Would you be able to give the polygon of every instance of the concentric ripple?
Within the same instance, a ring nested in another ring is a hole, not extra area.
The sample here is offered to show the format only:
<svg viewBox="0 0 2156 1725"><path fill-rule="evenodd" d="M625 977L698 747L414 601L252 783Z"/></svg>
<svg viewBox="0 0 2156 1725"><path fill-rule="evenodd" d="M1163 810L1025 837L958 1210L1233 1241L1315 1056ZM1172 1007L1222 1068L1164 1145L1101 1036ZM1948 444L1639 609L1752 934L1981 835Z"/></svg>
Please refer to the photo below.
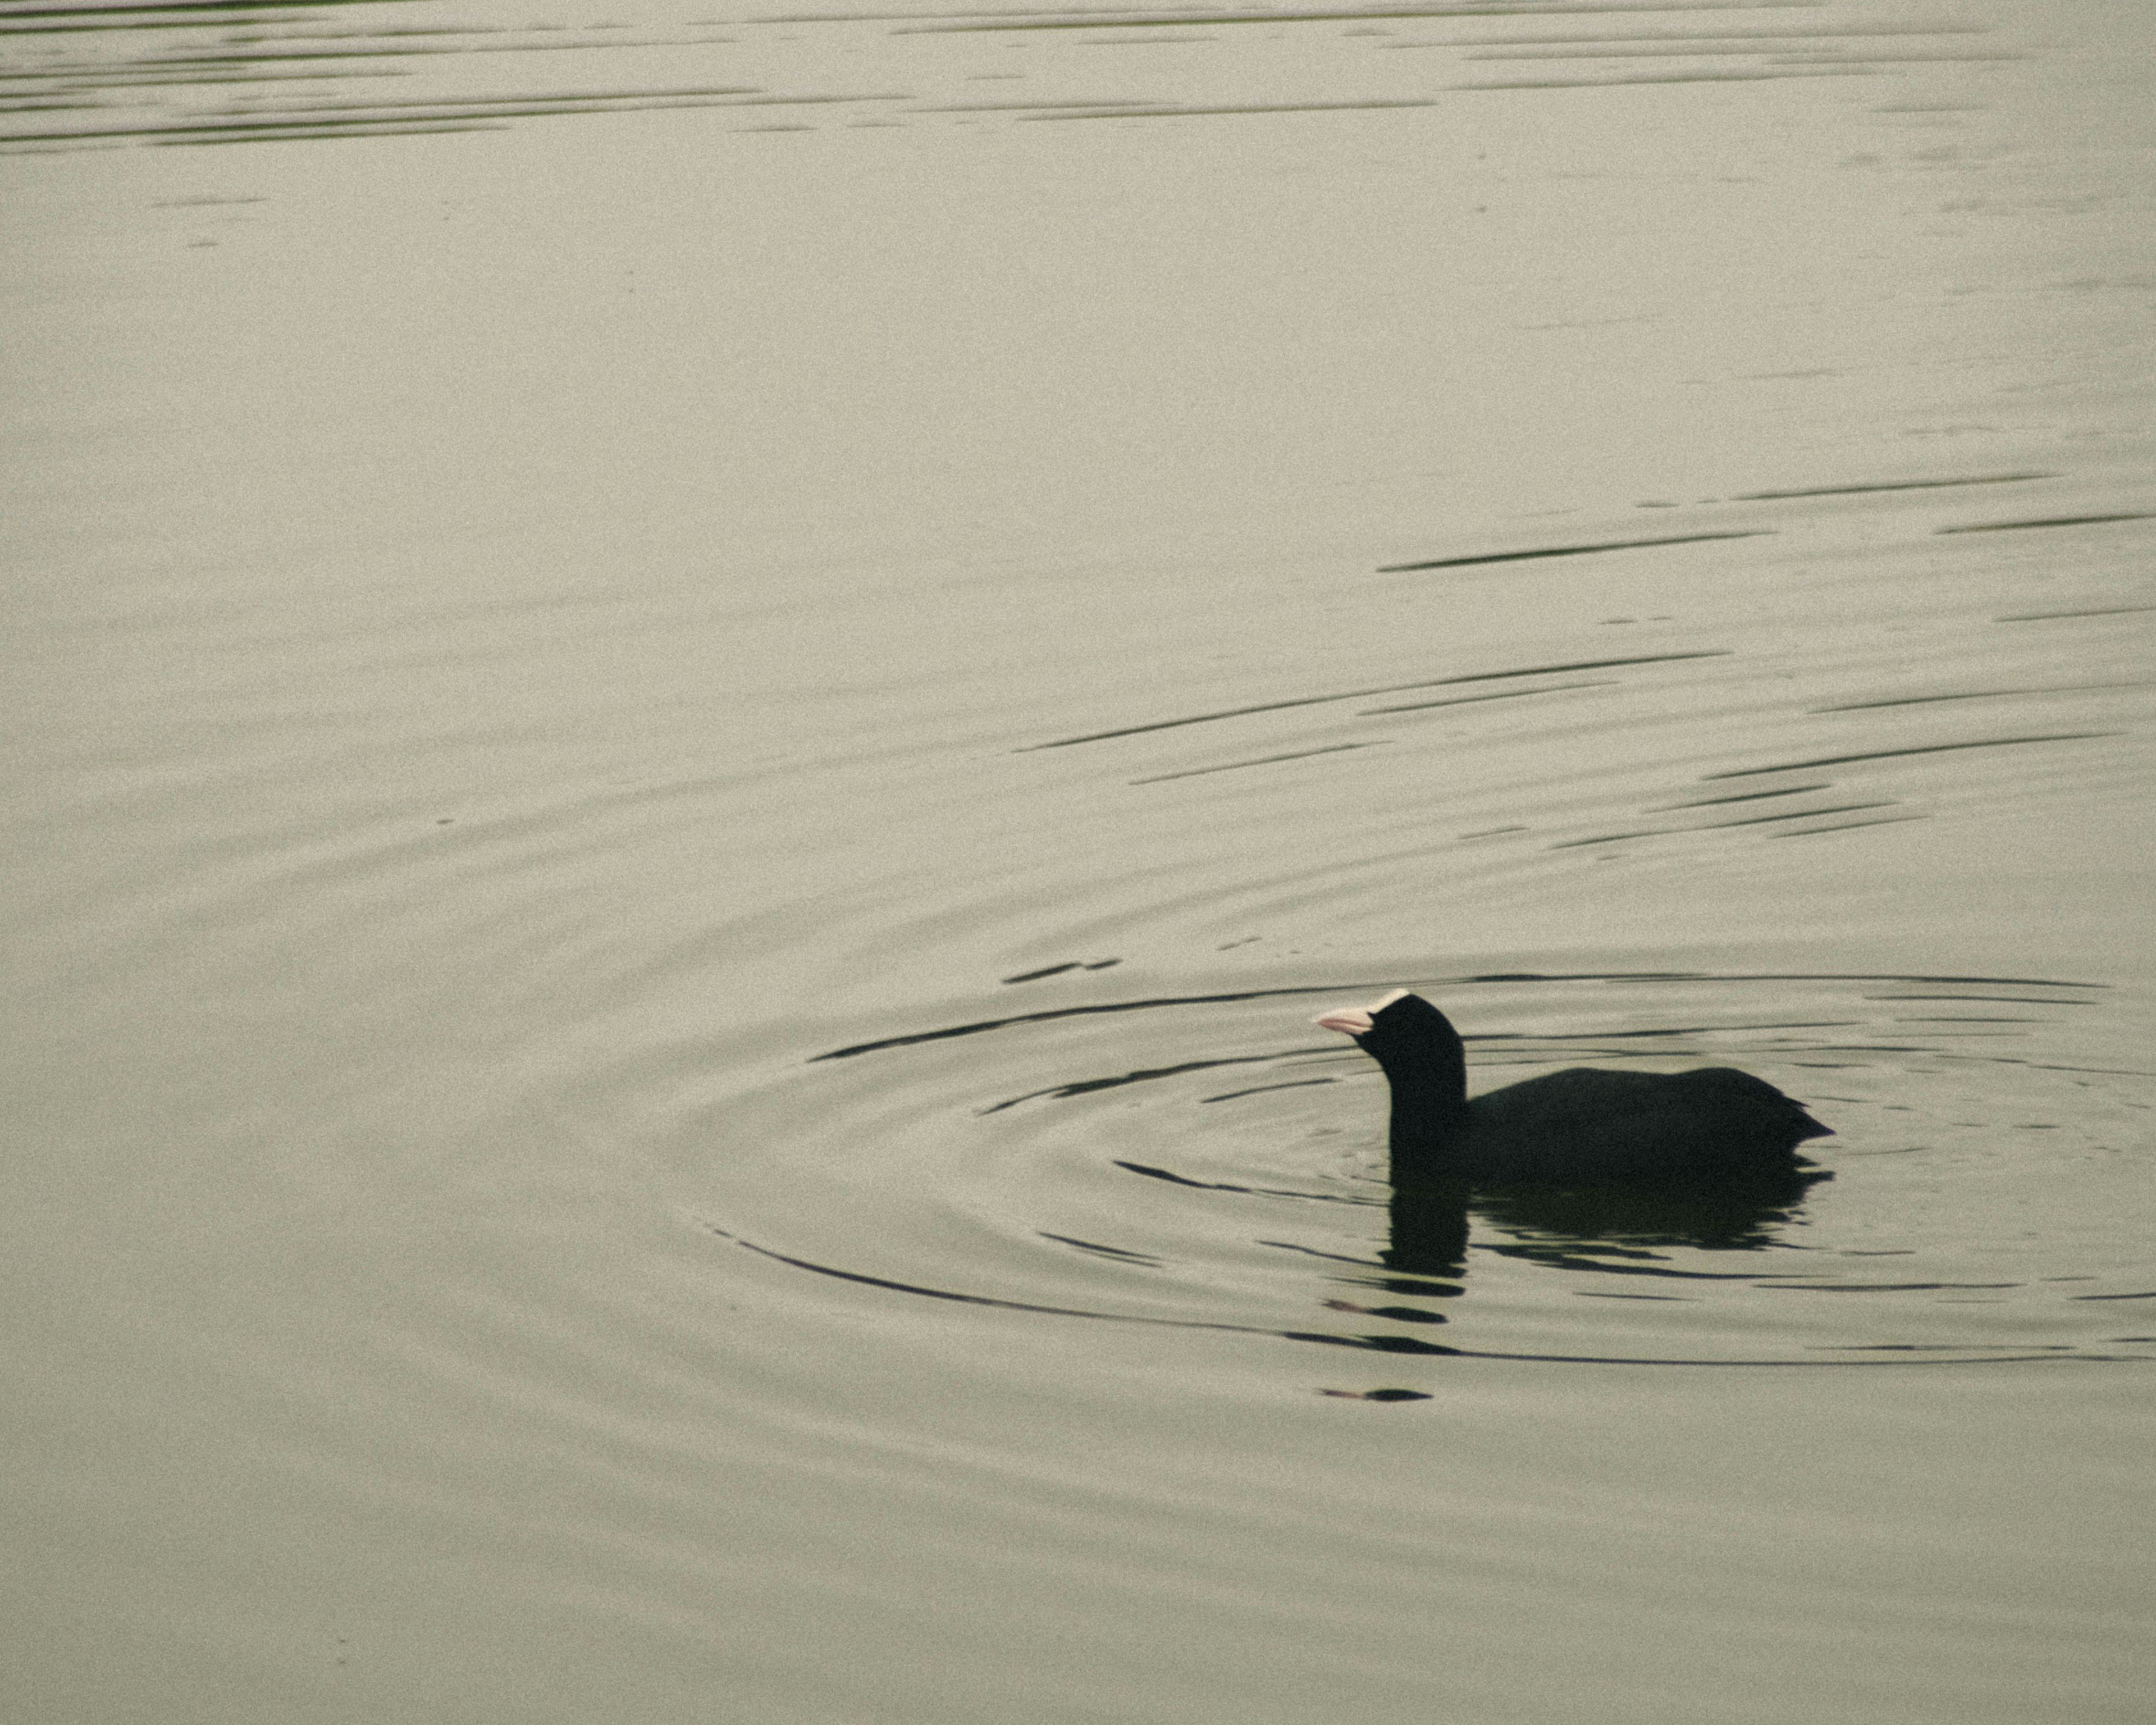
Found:
<svg viewBox="0 0 2156 1725"><path fill-rule="evenodd" d="M2133 1153L2148 1144L2156 1076L2119 1055L2134 1040L2118 991L2061 978L1611 973L1339 978L1152 998L1113 998L952 1022L829 1048L723 1109L725 1139L763 1148L705 1169L695 1211L714 1232L783 1272L882 1289L891 1300L1004 1307L1016 1325L1085 1320L1222 1330L1407 1356L1761 1366L2151 1357L2156 1295L2136 1246L2151 1219ZM1810 1147L1835 1178L1812 1187L1682 1202L1581 1192L1481 1193L1464 1209L1392 1192L1383 1176L1382 1079L1360 1053L1307 1024L1317 1005L1404 979L1444 1002L1465 1029L1476 1089L1563 1065L1743 1065L1804 1099L1838 1134Z"/></svg>

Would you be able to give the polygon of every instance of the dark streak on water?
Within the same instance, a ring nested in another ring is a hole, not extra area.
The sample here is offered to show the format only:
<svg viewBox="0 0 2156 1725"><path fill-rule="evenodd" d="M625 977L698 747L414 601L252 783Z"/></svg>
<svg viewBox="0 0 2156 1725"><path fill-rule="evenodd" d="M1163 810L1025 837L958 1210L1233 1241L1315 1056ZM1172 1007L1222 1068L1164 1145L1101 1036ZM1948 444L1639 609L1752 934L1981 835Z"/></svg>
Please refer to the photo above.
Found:
<svg viewBox="0 0 2156 1725"><path fill-rule="evenodd" d="M169 3L121 5L89 4L75 6L11 8L0 13L0 24L20 18L74 20L86 18L126 17L161 18L213 13L220 16L266 12L282 13L343 6L411 3L411 0L169 0Z"/></svg>
<svg viewBox="0 0 2156 1725"><path fill-rule="evenodd" d="M2147 512L2118 512L1943 526L1933 530L1942 535L2064 527L2156 519L2156 514Z"/></svg>
<svg viewBox="0 0 2156 1725"><path fill-rule="evenodd" d="M2038 744L2067 741L2098 739L2119 735L2116 732L2080 732L1975 740L1819 757L1700 775L1703 780L1710 781L1862 762L1986 748Z"/></svg>
<svg viewBox="0 0 2156 1725"><path fill-rule="evenodd" d="M1058 113L1027 113L1018 117L1027 121L1198 117L1415 109L1438 105L1435 99L1414 98L1319 102L1187 105L1122 105L1111 110Z"/></svg>
<svg viewBox="0 0 2156 1725"><path fill-rule="evenodd" d="M1053 17L993 17L988 21L915 26L908 33L947 33L1034 30L1043 31L1312 23L1363 22L1405 18L1441 19L1477 17L1588 15L1721 10L1755 10L1771 7L1812 5L1815 0L1729 0L1728 5L1702 4L1673 7L1668 4L1479 5L1425 5L1296 11L1234 11L1154 13L1121 11L1098 17L1076 16L1079 8L1059 9Z"/></svg>
<svg viewBox="0 0 2156 1725"><path fill-rule="evenodd" d="M1067 1098L1219 1067L1270 1063L1284 1057L1279 1050L1256 1055L1188 1061L1164 1067L1140 1069L1110 1076L1075 1081L1006 1099L976 1111L983 1117L998 1113L1027 1101L1047 1098Z"/></svg>
<svg viewBox="0 0 2156 1725"><path fill-rule="evenodd" d="M1823 77L1866 75L1867 69L1861 66L1837 64L1808 69L1735 69L1711 72L1682 73L1576 80L1505 80L1464 82L1448 86L1455 90L1483 92L1541 91L1713 83L1748 83Z"/></svg>
<svg viewBox="0 0 2156 1725"><path fill-rule="evenodd" d="M824 1277L941 1301L1111 1323L1273 1337L1282 1340L1388 1353L1511 1362L1593 1365L1753 1368L1842 1368L1871 1365L1982 1365L2104 1358L2050 1350L1984 1353L1918 1361L1901 1358L1873 1359L1666 1358L1471 1349L1450 1347L1397 1335L1344 1335L1213 1321L1165 1317L1020 1301L947 1289L851 1271L784 1253L732 1234L715 1224L706 1224L711 1232L762 1257Z"/></svg>
<svg viewBox="0 0 2156 1725"><path fill-rule="evenodd" d="M1403 572L1538 559L1562 557L1712 541L1765 536L1773 530L1746 530L1708 532L1652 538L1528 549L1380 566L1378 572Z"/></svg>
<svg viewBox="0 0 2156 1725"><path fill-rule="evenodd" d="M1460 675L1288 699L1080 735L1023 747L1013 752L1022 753L1074 746L1264 713L1327 704L1409 691L1581 670L1728 656L1728 649L1709 650L1585 661Z"/></svg>
<svg viewBox="0 0 2156 1725"><path fill-rule="evenodd" d="M102 125L0 131L0 149L50 150L131 143L157 146L277 141L501 129L501 122L519 119L716 106L823 105L911 100L909 93L773 93L752 84L613 87L566 92L538 88L495 93L439 89L406 100L326 100L303 95L273 107L239 102L178 112L146 105L184 103L189 94L259 85L308 85L367 77L454 79L470 55L539 55L630 49L680 54L725 47L739 39L706 28L624 33L613 27L445 28L431 33L388 29L330 40L296 27L325 11L341 12L361 0L186 1L175 6L45 8L0 13L0 38L22 40L90 33L81 47L54 62L27 61L0 67L0 85L20 86L0 110L23 116L131 106L131 116ZM173 31L211 32L215 54L174 48ZM255 33L237 37L219 28L244 21ZM359 70L339 64L357 59L383 63ZM442 39L422 43L398 39L424 33Z"/></svg>
<svg viewBox="0 0 2156 1725"><path fill-rule="evenodd" d="M1163 1260L1150 1255L1135 1252L1101 1243L1085 1240L1068 1235L1039 1230L1038 1237L1061 1244L1116 1261L1158 1266Z"/></svg>
<svg viewBox="0 0 2156 1725"><path fill-rule="evenodd" d="M1999 623L2016 623L2128 614L2156 611L2156 605L2131 605L2028 614L2013 614L1997 617L1994 620ZM2148 686L2141 684L2067 685L2072 687Z"/></svg>
<svg viewBox="0 0 2156 1725"><path fill-rule="evenodd" d="M1782 788L1772 790L1751 792L1667 805L1663 809L1647 812L1673 812L1679 809L1716 806L1800 794L1824 790L1831 788L1827 783Z"/></svg>
<svg viewBox="0 0 2156 1725"><path fill-rule="evenodd" d="M1277 1085L1260 1086L1199 1098L1201 1104L1209 1104L1239 1099L1250 1096L1276 1091L1333 1084L1339 1081L1332 1077L1316 1078L1286 1081Z"/></svg>
<svg viewBox="0 0 2156 1725"><path fill-rule="evenodd" d="M1949 23L1919 26L1839 24L1826 29L1815 25L1715 33L1709 36L1687 31L1645 29L1628 32L1622 36L1553 35L1478 38L1454 45L1479 49L1491 47L1578 46L1601 44L1624 45L1642 43L1693 44L1701 43L1748 44L1759 41L1779 46L1791 40L1807 41L1988 33L1988 26ZM1426 46L1433 44L1419 43L1402 45Z"/></svg>
<svg viewBox="0 0 2156 1725"><path fill-rule="evenodd" d="M1826 705L1809 709L1814 714L1865 711L1964 701L2151 686L2146 682L2128 681L2114 683L2077 684L1953 692ZM2090 614L2113 614L2109 612L2062 612L1994 619L1998 622L2039 620ZM2121 610L2156 610L2156 606L2124 608Z"/></svg>
<svg viewBox="0 0 2156 1725"><path fill-rule="evenodd" d="M1113 968L1122 961L1111 957L1106 959L1091 961L1067 961L1005 978L1000 979L1005 985L1023 983L1047 978L1079 970L1098 971Z"/></svg>
<svg viewBox="0 0 2156 1725"><path fill-rule="evenodd" d="M1128 781L1132 785L1145 785L1295 760L1381 745L1383 739L1368 742L1348 742L1308 750L1273 755L1250 760L1151 776Z"/></svg>
<svg viewBox="0 0 2156 1725"><path fill-rule="evenodd" d="M1360 710L1357 716L1373 716L1389 714L1412 712L1586 689L1618 686L1613 679L1543 685L1537 687L1420 702L1398 704Z"/></svg>
<svg viewBox="0 0 2156 1725"><path fill-rule="evenodd" d="M1737 501L1775 501L1996 484L2018 483L2061 477L2056 472L2034 471L1998 475L1913 480L1876 482L1844 485L1764 490L1737 494Z"/></svg>
<svg viewBox="0 0 2156 1725"><path fill-rule="evenodd" d="M758 29L790 26L860 26L894 34L1023 32L1157 31L1201 26L1209 34L1159 39L1212 42L1222 26L1339 25L1363 21L1667 14L1665 5L1415 5L1296 11L1096 11L805 14L682 24L671 30L625 33L616 26L483 26L353 32L334 45L297 27L312 16L343 14L367 0L176 0L172 5L44 6L0 12L0 38L84 37L85 47L61 64L0 69L0 83L30 86L0 109L19 116L132 105L132 115L100 125L0 132L0 149L42 151L74 148L269 142L501 130L506 121L599 113L727 106L921 103L920 93L772 93L759 87L601 90L572 94L435 91L409 100L376 103L295 100L282 112L236 105L172 111L191 91L270 82L303 85L429 72L445 83L470 56L635 49L682 54L758 41ZM1418 92L1279 100L1055 99L992 104L932 100L898 110L911 116L1006 116L1014 123L1401 111L1437 106L1442 96ZM1804 28L1701 39L1652 31L1606 39L1635 52L1760 54L1801 40L1826 45L1877 37L1969 33L1979 27L1950 25ZM1863 65L1843 59L1804 67L1787 59L1679 77L1719 81L1849 74L1902 58L1866 54ZM172 51L172 31L215 31L216 54ZM1732 0L1676 10L1755 12L1782 0ZM1375 48L1497 47L1484 43L1378 42ZM1466 90L1563 87L1547 83L1455 85ZM163 90L161 107L119 93ZM814 130L801 125L741 126L742 131ZM1505 559L1502 556L1406 567L1439 567ZM1614 545L1508 555L1575 555ZM337 61L384 61L365 71L338 69ZM244 23L257 33L239 38L221 28ZM1656 49L1655 42L1726 44ZM100 51L105 35L121 46L118 55ZM889 117L854 125L901 125Z"/></svg>
<svg viewBox="0 0 2156 1725"><path fill-rule="evenodd" d="M1834 814L1895 806L1891 801L1832 806L1824 809L1795 810L1726 821L1562 841L1548 847L1553 850L1563 850L1629 839L1671 835L1678 833L1707 831L1817 818Z"/></svg>
<svg viewBox="0 0 2156 1725"><path fill-rule="evenodd" d="M1352 978L1319 984L1097 1003L976 1020L843 1046L807 1057L810 1064L998 1030L1013 1026L1093 1016L1271 999L1305 999L1318 995L1347 995L1396 985L1423 988L1513 983L1604 982L1618 983L1749 983L1768 981L1884 983L1921 986L1970 986L2035 988L2075 991L2106 989L2106 983L2043 978L1965 975L1868 974L1858 973L1757 973L1721 974L1686 971L1604 972L1553 973L1502 972L1446 978ZM1327 1043L1304 1052L1338 1053L1338 1045ZM1468 1042L1505 1039L1468 1035ZM1607 1032L1584 1040L1606 1040Z"/></svg>

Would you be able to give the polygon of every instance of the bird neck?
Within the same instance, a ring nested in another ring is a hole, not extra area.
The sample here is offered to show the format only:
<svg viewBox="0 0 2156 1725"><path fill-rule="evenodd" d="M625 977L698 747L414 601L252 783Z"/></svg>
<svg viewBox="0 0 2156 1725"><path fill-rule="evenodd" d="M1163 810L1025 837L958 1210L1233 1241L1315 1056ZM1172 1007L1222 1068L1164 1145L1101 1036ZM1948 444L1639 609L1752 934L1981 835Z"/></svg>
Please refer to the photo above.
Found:
<svg viewBox="0 0 2156 1725"><path fill-rule="evenodd" d="M1428 1168L1442 1161L1446 1150L1466 1130L1471 1120L1464 1093L1423 1086L1406 1087L1396 1084L1393 1088L1389 1134L1390 1154L1395 1165L1412 1165Z"/></svg>
<svg viewBox="0 0 2156 1725"><path fill-rule="evenodd" d="M1426 1054L1406 1070L1388 1070L1390 1095L1389 1144L1394 1164L1434 1171L1444 1160L1445 1151L1466 1129L1471 1120L1466 1100L1464 1053L1455 1038L1449 1038L1435 1060Z"/></svg>

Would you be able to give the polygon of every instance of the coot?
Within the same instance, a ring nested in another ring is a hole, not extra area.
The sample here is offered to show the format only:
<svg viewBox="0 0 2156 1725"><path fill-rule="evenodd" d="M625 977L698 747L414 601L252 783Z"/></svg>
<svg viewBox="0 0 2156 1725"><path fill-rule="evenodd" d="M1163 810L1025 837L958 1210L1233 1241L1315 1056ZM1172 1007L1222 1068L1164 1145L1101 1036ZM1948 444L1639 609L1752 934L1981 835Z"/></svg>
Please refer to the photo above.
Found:
<svg viewBox="0 0 2156 1725"><path fill-rule="evenodd" d="M1772 1085L1732 1068L1706 1068L1671 1075L1573 1068L1534 1078L1469 1100L1461 1039L1445 1015L1422 998L1401 988L1363 1008L1334 1009L1315 1019L1317 1024L1349 1035L1381 1065L1391 1091L1389 1138L1394 1180L1574 1184L1697 1185L1779 1177L1814 1166L1794 1153L1798 1142L1832 1132Z"/></svg>

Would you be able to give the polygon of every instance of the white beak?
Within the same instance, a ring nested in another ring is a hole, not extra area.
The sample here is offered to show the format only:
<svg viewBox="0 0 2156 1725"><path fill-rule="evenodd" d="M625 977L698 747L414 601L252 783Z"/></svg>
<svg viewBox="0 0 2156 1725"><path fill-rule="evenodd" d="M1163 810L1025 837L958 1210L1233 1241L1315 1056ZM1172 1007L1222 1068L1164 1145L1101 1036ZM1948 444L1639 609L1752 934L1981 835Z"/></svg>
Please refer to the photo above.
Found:
<svg viewBox="0 0 2156 1725"><path fill-rule="evenodd" d="M1316 1025L1353 1036L1365 1034L1372 1029L1374 1015L1409 993L1406 988L1396 988L1366 1007L1344 1007L1330 1009L1314 1019Z"/></svg>

